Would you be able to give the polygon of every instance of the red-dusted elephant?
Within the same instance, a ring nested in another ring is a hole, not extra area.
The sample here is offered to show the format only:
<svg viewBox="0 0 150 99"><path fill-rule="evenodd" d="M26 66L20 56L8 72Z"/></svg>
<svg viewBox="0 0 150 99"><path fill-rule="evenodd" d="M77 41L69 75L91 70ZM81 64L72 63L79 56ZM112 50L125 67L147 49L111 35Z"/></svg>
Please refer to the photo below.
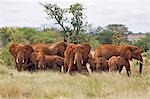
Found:
<svg viewBox="0 0 150 99"><path fill-rule="evenodd" d="M130 66L129 61L120 56L112 56L108 61L109 72L110 71L119 71L120 74L124 65L125 66L127 73L128 77L129 76L130 70ZM129 72L128 73L128 71L129 71Z"/></svg>
<svg viewBox="0 0 150 99"><path fill-rule="evenodd" d="M108 64L106 59L102 57L97 58L95 59L95 63L96 71L99 72L105 71L109 71L109 69Z"/></svg>
<svg viewBox="0 0 150 99"><path fill-rule="evenodd" d="M30 46L32 45L20 44L12 44L9 49L9 51L11 54L15 59L16 67L18 71L25 70L28 68L27 63L28 65L30 55L33 51L32 47Z"/></svg>
<svg viewBox="0 0 150 99"><path fill-rule="evenodd" d="M95 58L99 57L103 57L107 59L107 61L110 57L115 56L120 56L127 60L129 60L136 59L140 61L140 66L139 71L141 75L142 71L142 67L143 63L142 65L143 59L141 54L141 50L140 48L136 46L126 45L120 45L120 46L108 44L103 44L105 45L102 45L96 49L95 54L94 58L95 56Z"/></svg>
<svg viewBox="0 0 150 99"><path fill-rule="evenodd" d="M67 48L66 47L65 56L65 68L67 69L67 73L69 73L71 70L71 68L76 69L80 72L84 69L86 69L86 64L88 60L88 55L90 52L91 46L88 44L69 44Z"/></svg>
<svg viewBox="0 0 150 99"><path fill-rule="evenodd" d="M45 54L46 55L57 55L63 57L64 57L64 53L68 44L65 42L55 42L57 43L44 44L40 43L36 44L32 44L32 46L34 50L34 51L39 52L41 52Z"/></svg>
<svg viewBox="0 0 150 99"><path fill-rule="evenodd" d="M91 51L88 55L87 62L85 63L89 63L90 67L90 68L92 72L96 70L95 60L91 53Z"/></svg>
<svg viewBox="0 0 150 99"><path fill-rule="evenodd" d="M45 69L46 67L46 63L45 54L44 54L41 52L33 52L30 57L30 59L33 63L35 68L35 70L41 69Z"/></svg>
<svg viewBox="0 0 150 99"><path fill-rule="evenodd" d="M60 70L58 71L63 72L64 66L64 58L57 55L45 55L46 63L46 68L56 70Z"/></svg>
<svg viewBox="0 0 150 99"><path fill-rule="evenodd" d="M59 68L61 72L62 67L63 69L64 63L64 58L61 57L57 55L46 55L41 52L33 52L31 55L30 60L31 58L31 60L34 64L36 68L35 67L36 70L41 69L55 69Z"/></svg>

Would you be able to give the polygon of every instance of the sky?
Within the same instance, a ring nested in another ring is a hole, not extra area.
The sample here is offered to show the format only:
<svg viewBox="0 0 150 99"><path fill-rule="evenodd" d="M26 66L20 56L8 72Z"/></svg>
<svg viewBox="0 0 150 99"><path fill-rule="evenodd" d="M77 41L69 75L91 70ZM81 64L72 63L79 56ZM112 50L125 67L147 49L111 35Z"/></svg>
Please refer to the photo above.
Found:
<svg viewBox="0 0 150 99"><path fill-rule="evenodd" d="M150 32L150 0L0 0L0 27L7 26L16 26L25 27L23 26L30 27L39 27L43 24L51 24L51 22L47 20L46 15L47 14L43 11L43 7L38 3L49 3L56 4L59 6L64 7L68 7L72 4L77 2L82 4L85 9L84 12L86 16L86 21L87 19L88 23L92 24L95 26L99 26L103 27L109 24L123 24L129 28L129 31L132 31L136 33L141 32Z"/></svg>

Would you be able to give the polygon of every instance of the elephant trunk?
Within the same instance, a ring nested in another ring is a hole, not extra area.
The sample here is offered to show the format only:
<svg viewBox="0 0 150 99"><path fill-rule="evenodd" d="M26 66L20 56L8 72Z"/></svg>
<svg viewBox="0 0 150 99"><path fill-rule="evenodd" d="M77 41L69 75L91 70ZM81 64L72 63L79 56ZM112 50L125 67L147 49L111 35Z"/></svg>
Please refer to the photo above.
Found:
<svg viewBox="0 0 150 99"><path fill-rule="evenodd" d="M143 63L143 59L141 54L137 55L138 56L134 59L136 59L140 62L139 71L140 75L142 73L142 69Z"/></svg>
<svg viewBox="0 0 150 99"><path fill-rule="evenodd" d="M141 55L140 64L139 71L141 75L142 71L143 61L143 59Z"/></svg>
<svg viewBox="0 0 150 99"><path fill-rule="evenodd" d="M78 65L77 66L78 71L81 72L82 71L82 67L83 61L81 53L75 53L74 64Z"/></svg>

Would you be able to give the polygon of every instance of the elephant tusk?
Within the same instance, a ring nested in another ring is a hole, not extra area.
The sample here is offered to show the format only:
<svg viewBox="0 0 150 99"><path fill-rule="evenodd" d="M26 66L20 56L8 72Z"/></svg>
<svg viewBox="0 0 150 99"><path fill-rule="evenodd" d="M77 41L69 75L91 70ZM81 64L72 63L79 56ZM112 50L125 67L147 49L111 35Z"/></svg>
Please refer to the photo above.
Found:
<svg viewBox="0 0 150 99"><path fill-rule="evenodd" d="M64 71L64 66L62 64L61 69L62 74Z"/></svg>
<svg viewBox="0 0 150 99"><path fill-rule="evenodd" d="M139 63L143 64L142 60L141 62L140 60Z"/></svg>
<svg viewBox="0 0 150 99"><path fill-rule="evenodd" d="M19 62L18 57L16 60L17 65Z"/></svg>
<svg viewBox="0 0 150 99"><path fill-rule="evenodd" d="M23 63L25 62L23 58L22 64Z"/></svg>
<svg viewBox="0 0 150 99"><path fill-rule="evenodd" d="M83 60L81 60L82 65L83 64Z"/></svg>
<svg viewBox="0 0 150 99"><path fill-rule="evenodd" d="M41 67L39 63L37 69L39 69Z"/></svg>
<svg viewBox="0 0 150 99"><path fill-rule="evenodd" d="M93 73L92 72L90 68L90 64L88 63L86 63L86 67L89 73Z"/></svg>
<svg viewBox="0 0 150 99"><path fill-rule="evenodd" d="M75 59L74 61L74 65L76 63Z"/></svg>

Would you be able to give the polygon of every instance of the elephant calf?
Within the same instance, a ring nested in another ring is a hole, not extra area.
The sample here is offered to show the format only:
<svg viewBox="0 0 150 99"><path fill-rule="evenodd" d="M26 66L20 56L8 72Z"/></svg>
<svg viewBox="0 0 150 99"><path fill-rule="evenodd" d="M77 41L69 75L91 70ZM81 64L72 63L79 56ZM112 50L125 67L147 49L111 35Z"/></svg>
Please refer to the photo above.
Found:
<svg viewBox="0 0 150 99"><path fill-rule="evenodd" d="M61 57L56 55L46 55L41 52L33 52L31 55L30 60L34 63L35 67L36 70L41 69L55 69L59 68L61 72L62 67L64 64L64 58Z"/></svg>
<svg viewBox="0 0 150 99"><path fill-rule="evenodd" d="M51 69L55 69L55 71L58 67L60 71L62 72L64 71L61 71L64 67L64 58L61 57L57 55L45 55L46 64L46 68Z"/></svg>
<svg viewBox="0 0 150 99"><path fill-rule="evenodd" d="M101 57L95 59L96 70L97 72L100 71L100 72L104 71L108 71L109 69L107 62L107 60L105 58Z"/></svg>
<svg viewBox="0 0 150 99"><path fill-rule="evenodd" d="M129 76L129 71L131 74L129 61L120 56L112 56L108 61L109 71L119 71L120 74L124 65L127 71L127 75Z"/></svg>
<svg viewBox="0 0 150 99"><path fill-rule="evenodd" d="M35 70L41 69L45 69L46 67L46 65L45 54L41 52L33 52L30 57L30 59L33 63L35 67Z"/></svg>

